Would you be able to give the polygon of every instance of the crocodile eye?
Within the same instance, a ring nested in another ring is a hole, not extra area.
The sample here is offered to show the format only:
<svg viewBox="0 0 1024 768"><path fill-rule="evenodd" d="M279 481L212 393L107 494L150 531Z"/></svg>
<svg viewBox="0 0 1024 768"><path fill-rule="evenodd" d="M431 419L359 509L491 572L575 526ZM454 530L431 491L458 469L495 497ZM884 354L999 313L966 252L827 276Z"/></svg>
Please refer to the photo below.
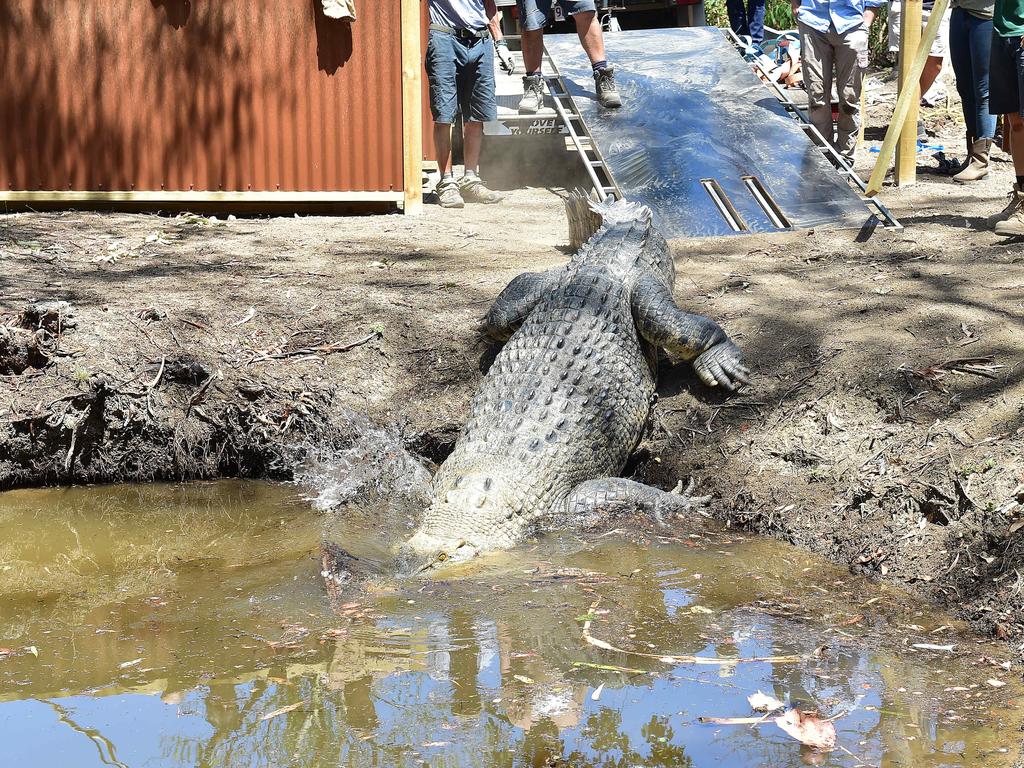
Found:
<svg viewBox="0 0 1024 768"><path fill-rule="evenodd" d="M436 558L437 562L442 562L446 561L448 558L448 554L442 551L437 554Z"/></svg>

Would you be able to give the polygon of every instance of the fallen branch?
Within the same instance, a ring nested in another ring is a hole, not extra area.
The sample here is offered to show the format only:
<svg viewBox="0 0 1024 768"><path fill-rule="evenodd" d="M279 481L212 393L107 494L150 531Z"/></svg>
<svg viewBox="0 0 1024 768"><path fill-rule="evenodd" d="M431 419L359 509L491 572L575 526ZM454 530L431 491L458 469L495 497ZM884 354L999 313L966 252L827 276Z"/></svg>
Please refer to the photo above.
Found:
<svg viewBox="0 0 1024 768"><path fill-rule="evenodd" d="M646 658L652 658L667 664L726 665L761 662L766 663L798 663L804 660L800 655L761 657L738 657L732 658L685 655L655 654L621 649L593 636L590 630L592 620L588 619L584 622L582 633L584 641L593 646L608 651ZM597 600L591 606L587 614L592 614L601 601Z"/></svg>
<svg viewBox="0 0 1024 768"><path fill-rule="evenodd" d="M264 354L253 359L251 363L260 362L271 359L282 359L297 356L338 353L345 352L365 344L379 337L379 332L375 331L367 336L356 341L345 343L339 342L312 347L305 347L273 354Z"/></svg>

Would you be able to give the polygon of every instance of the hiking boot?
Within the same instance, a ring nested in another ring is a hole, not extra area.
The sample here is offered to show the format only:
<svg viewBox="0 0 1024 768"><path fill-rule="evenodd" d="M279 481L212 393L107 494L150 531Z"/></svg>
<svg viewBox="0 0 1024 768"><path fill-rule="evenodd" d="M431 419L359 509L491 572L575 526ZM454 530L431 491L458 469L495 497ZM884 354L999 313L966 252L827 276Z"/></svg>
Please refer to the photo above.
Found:
<svg viewBox="0 0 1024 768"><path fill-rule="evenodd" d="M465 203L462 195L460 192L460 186L453 178L450 178L439 181L435 190L439 204L443 208L463 208Z"/></svg>
<svg viewBox="0 0 1024 768"><path fill-rule="evenodd" d="M966 167L952 177L954 181L965 183L976 181L986 177L989 172L989 165L992 139L981 138L974 141L971 146Z"/></svg>
<svg viewBox="0 0 1024 768"><path fill-rule="evenodd" d="M614 76L614 69L611 67L604 67L594 73L595 84L598 101L603 106L607 108L616 108L621 106L621 99L616 84Z"/></svg>
<svg viewBox="0 0 1024 768"><path fill-rule="evenodd" d="M1005 208L999 213L989 217L986 220L986 225L993 228L1015 215L1024 205L1024 191L1019 185L1014 184L1013 190L1009 195L1009 201Z"/></svg>
<svg viewBox="0 0 1024 768"><path fill-rule="evenodd" d="M994 225L995 234L1006 236L1024 236L1024 189L1015 183L1013 195L1009 204L1004 212L1005 216Z"/></svg>
<svg viewBox="0 0 1024 768"><path fill-rule="evenodd" d="M505 196L498 192L488 189L478 176L470 176L466 175L461 178L459 182L459 189L464 200L473 203L492 204L497 203L503 200Z"/></svg>
<svg viewBox="0 0 1024 768"><path fill-rule="evenodd" d="M544 92L542 75L539 74L527 75L522 78L523 82L524 94L518 105L518 112L521 114L535 114L544 106Z"/></svg>

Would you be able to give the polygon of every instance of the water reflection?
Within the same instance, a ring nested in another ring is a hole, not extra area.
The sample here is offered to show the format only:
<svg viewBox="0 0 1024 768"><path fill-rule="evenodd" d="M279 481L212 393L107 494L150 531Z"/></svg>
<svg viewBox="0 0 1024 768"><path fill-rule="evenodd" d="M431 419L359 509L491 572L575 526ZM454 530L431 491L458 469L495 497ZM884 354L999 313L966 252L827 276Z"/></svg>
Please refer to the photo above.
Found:
<svg viewBox="0 0 1024 768"><path fill-rule="evenodd" d="M330 610L319 580L315 552L321 525L290 489L263 484L228 484L20 493L0 496L0 526L13 533L0 551L0 645L13 653L0 660L0 737L9 765L140 766L771 766L921 766L1010 765L1019 711L1008 703L1021 694L1011 675L999 690L983 684L1000 669L976 661L999 653L943 626L948 620L922 609L907 610L904 596L866 584L782 545L711 532L639 546L609 536L589 542L552 537L454 581L389 585ZM841 748L827 755L808 752L770 723L753 726L701 726L699 716L749 716L746 696L757 690L836 719ZM906 644L939 637L958 644L957 656L909 651ZM713 665L665 663L659 654L695 654L721 660ZM582 627L589 620L593 637L635 653L611 653L584 641ZM800 663L745 663L741 659L794 655ZM360 549L360 531L350 530L346 544Z"/></svg>

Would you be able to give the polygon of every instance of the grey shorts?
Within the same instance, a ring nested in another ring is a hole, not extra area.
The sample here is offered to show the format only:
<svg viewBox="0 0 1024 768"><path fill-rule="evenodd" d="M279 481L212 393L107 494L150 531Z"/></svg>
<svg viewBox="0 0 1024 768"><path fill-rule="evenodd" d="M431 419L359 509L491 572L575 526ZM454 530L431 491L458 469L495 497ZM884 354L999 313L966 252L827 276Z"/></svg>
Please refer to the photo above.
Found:
<svg viewBox="0 0 1024 768"><path fill-rule="evenodd" d="M520 22L524 31L531 31L541 29L549 23L553 8L551 0L517 0L517 5ZM596 5L594 0L557 0L566 16L573 16L580 13L591 12L596 12Z"/></svg>
<svg viewBox="0 0 1024 768"><path fill-rule="evenodd" d="M462 113L464 121L486 122L498 119L495 91L494 46L490 38L478 39L466 39L432 29L429 33L429 40L426 55L426 69L429 83L430 105L434 122L453 125L458 111Z"/></svg>

